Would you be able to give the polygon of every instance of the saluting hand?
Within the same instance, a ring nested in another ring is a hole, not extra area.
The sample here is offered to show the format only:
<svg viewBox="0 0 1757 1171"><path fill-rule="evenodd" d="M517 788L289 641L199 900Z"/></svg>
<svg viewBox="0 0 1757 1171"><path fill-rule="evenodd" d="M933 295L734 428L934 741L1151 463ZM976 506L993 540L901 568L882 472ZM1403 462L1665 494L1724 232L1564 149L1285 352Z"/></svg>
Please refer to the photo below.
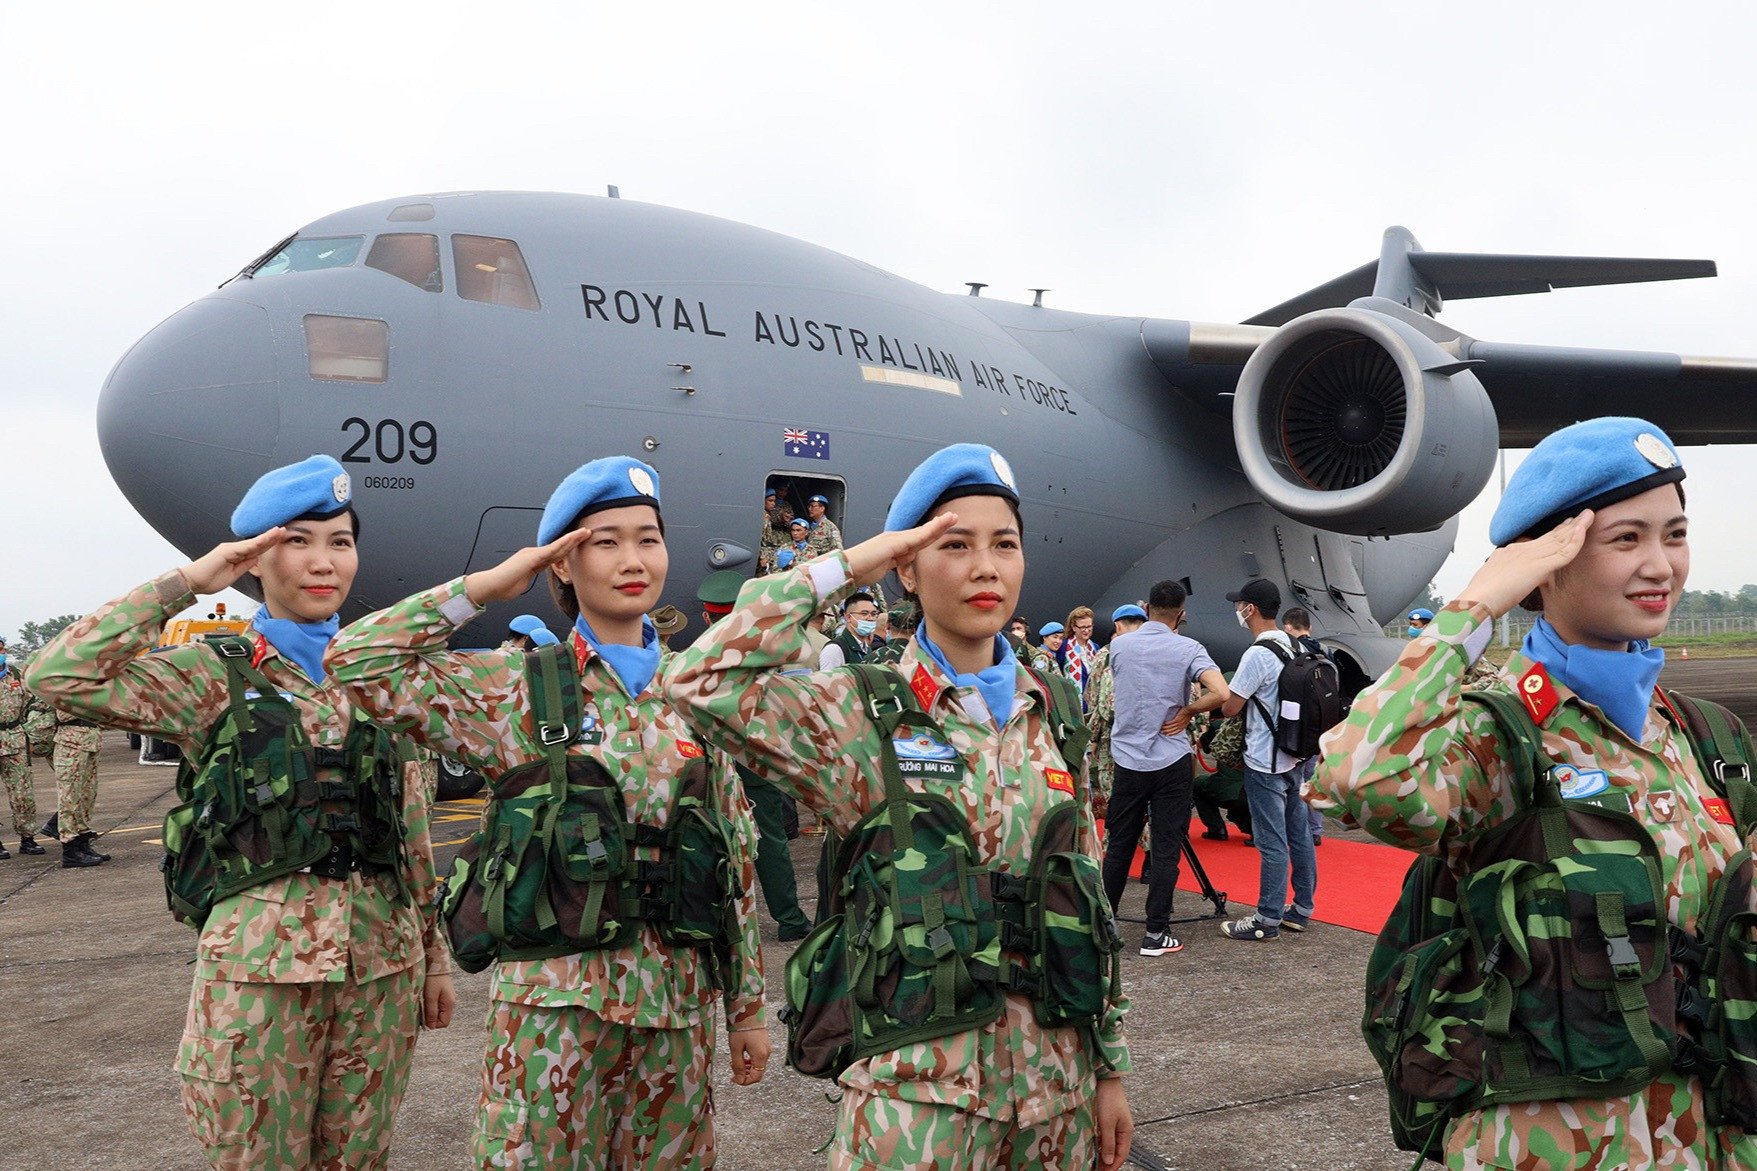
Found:
<svg viewBox="0 0 1757 1171"><path fill-rule="evenodd" d="M288 534L284 527L276 526L253 538L220 544L198 559L182 567L180 571L194 593L200 595L213 594L229 587L256 565L263 552L285 540Z"/></svg>
<svg viewBox="0 0 1757 1171"><path fill-rule="evenodd" d="M469 574L464 579L465 589L470 600L479 606L498 601L513 600L527 591L538 574L563 560L572 549L588 540L595 530L583 527L567 533L546 545L522 549L493 568Z"/></svg>
<svg viewBox="0 0 1757 1171"><path fill-rule="evenodd" d="M880 581L886 573L901 564L912 560L915 554L939 538L957 522L957 514L948 512L935 517L915 528L896 532L884 532L845 550L852 577L856 585L869 585Z"/></svg>
<svg viewBox="0 0 1757 1171"><path fill-rule="evenodd" d="M1573 561L1583 547L1595 513L1589 510L1563 522L1541 537L1514 543L1494 550L1458 597L1481 603L1496 619L1507 613L1534 590L1550 583L1556 571Z"/></svg>
<svg viewBox="0 0 1757 1171"><path fill-rule="evenodd" d="M728 1041L732 1071L732 1080L735 1085L754 1085L761 1081L771 1054L771 1041L765 1028L756 1028L729 1032Z"/></svg>

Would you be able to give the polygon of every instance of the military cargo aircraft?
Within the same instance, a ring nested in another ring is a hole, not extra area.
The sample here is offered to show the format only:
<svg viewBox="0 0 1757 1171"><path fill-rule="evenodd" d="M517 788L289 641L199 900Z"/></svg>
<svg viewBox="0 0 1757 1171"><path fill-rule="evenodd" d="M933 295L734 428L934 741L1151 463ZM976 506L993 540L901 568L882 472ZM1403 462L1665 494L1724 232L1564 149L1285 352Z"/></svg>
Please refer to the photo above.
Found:
<svg viewBox="0 0 1757 1171"><path fill-rule="evenodd" d="M192 555L225 538L234 500L264 469L317 452L331 452L351 470L368 554L345 617L355 616L529 545L548 492L575 465L606 453L638 454L661 472L672 565L665 599L694 615L694 588L711 569L755 570L765 488L776 486L798 509L819 493L851 542L876 532L907 469L944 443L976 439L1001 449L1020 479L1030 566L1024 610L1041 622L1084 600L1104 613L1166 576L1188 581L1193 631L1225 662L1244 646L1223 594L1260 575L1309 608L1355 684L1386 666L1396 649L1380 633L1434 575L1452 547L1457 513L1483 489L1501 446L1525 446L1577 418L1622 412L1650 416L1682 444L1757 441L1757 361L1485 343L1438 323L1442 300L1714 275L1711 261L1428 253L1401 227L1386 231L1378 259L1238 325L1091 315L925 288L850 257L740 223L615 197L487 192L422 195L370 204L322 218L272 246L215 291L172 315L123 356L105 383L97 418L107 466L130 501L165 538ZM533 596L464 630L464 643L495 644L510 613L548 604Z"/></svg>

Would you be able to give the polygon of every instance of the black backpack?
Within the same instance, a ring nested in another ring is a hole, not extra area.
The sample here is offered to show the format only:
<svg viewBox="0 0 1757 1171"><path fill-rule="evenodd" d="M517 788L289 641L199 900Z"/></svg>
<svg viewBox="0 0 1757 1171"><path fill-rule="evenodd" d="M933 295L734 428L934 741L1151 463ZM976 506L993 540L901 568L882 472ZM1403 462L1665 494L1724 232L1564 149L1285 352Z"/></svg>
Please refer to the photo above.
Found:
<svg viewBox="0 0 1757 1171"><path fill-rule="evenodd" d="M1322 735L1340 722L1346 713L1341 694L1339 674L1335 663L1325 654L1315 652L1298 642L1290 651L1271 638L1252 644L1268 648L1283 664L1277 688L1279 716L1270 713L1259 698L1251 696L1251 704L1270 726L1275 747L1282 752L1302 759L1316 755ZM1293 704L1296 714L1289 712Z"/></svg>

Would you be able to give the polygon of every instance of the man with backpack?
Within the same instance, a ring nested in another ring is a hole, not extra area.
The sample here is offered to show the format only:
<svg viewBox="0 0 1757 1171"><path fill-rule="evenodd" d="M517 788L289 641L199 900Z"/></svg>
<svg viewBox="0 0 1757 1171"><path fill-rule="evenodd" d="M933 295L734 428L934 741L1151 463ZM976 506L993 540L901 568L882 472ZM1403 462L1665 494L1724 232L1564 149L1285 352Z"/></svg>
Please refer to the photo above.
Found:
<svg viewBox="0 0 1757 1171"><path fill-rule="evenodd" d="M1257 911L1223 925L1221 933L1230 939L1260 941L1276 938L1282 929L1304 931L1313 911L1316 881L1315 853L1305 804L1300 800L1298 772L1302 757L1281 747L1288 739L1276 735L1285 717L1282 692L1284 671L1305 656L1296 656L1291 638L1277 626L1281 595L1274 583L1258 577L1228 595L1240 624L1251 632L1254 642L1245 652L1230 683L1231 696L1220 709L1228 717L1245 712L1244 776L1256 847L1260 857L1260 884ZM1285 903L1290 866L1294 893L1292 905Z"/></svg>
<svg viewBox="0 0 1757 1171"><path fill-rule="evenodd" d="M1289 636L1293 649L1297 652L1320 657L1333 662L1331 655L1312 634L1312 618L1309 611L1299 606L1291 606L1280 615L1280 628ZM1302 801L1309 791L1310 782L1318 760L1316 752L1303 758L1296 771ZM1308 806L1307 815L1314 846L1321 847L1323 835L1323 815Z"/></svg>

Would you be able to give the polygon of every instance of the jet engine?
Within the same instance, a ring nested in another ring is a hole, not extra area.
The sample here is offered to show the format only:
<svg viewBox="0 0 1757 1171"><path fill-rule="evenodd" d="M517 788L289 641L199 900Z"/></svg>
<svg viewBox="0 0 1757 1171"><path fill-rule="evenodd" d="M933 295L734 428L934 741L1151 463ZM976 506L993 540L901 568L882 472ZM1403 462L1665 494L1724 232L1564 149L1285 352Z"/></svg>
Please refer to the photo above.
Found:
<svg viewBox="0 0 1757 1171"><path fill-rule="evenodd" d="M1314 526L1362 536L1425 531L1438 527L1473 500L1486 483L1497 456L1499 432L1494 409L1470 366L1410 321L1358 305L1320 310L1293 319L1256 347L1239 376L1233 407L1233 429L1241 466L1255 489L1278 511Z"/></svg>

